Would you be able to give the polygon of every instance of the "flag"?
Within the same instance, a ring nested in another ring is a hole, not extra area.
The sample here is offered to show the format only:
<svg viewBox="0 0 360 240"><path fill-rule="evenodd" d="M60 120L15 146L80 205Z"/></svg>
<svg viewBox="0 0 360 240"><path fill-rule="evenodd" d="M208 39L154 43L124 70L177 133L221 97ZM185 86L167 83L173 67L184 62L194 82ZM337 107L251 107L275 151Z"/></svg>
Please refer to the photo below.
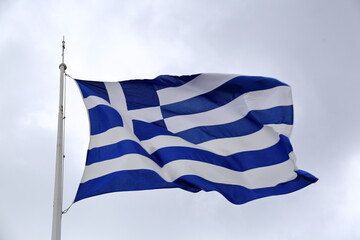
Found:
<svg viewBox="0 0 360 240"><path fill-rule="evenodd" d="M131 80L118 82L105 82L76 80L82 94L88 113L90 124L90 139L85 168L81 182L76 195L75 202L90 197L111 192L169 188L180 188L191 192L206 191L217 191L234 204L240 204L263 197L290 193L317 181L317 177L297 168L292 146L289 140L293 122L293 110L291 90L289 86L273 78L224 74L197 74L184 76L161 75L154 79Z"/></svg>

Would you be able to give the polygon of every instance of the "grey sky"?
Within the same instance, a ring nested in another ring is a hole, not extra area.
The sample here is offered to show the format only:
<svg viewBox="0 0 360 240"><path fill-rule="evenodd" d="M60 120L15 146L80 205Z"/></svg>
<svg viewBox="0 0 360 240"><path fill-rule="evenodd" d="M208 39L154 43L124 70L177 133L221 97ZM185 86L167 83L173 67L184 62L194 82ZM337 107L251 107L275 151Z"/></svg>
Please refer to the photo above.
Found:
<svg viewBox="0 0 360 240"><path fill-rule="evenodd" d="M151 78L161 74L179 75L206 72L234 73L274 77L291 85L293 89L295 113L295 123L292 141L298 160L298 166L320 178L317 183L292 194L261 199L240 206L232 205L217 193L189 193L179 189L113 193L84 200L75 204L63 218L63 240L82 239L175 239L262 239L360 239L360 187L360 141L359 80L358 71L360 64L360 0L307 0L303 1L287 0L259 1L212 0L96 1L39 1L14 0L0 2L0 78L1 82L0 109L1 123L0 196L0 240L49 239L51 234L59 75L62 34L66 37L66 62L69 74L75 78L109 81L116 81L134 78ZM66 150L64 208L72 202L83 171L89 134L87 116L79 91L71 79L67 79Z"/></svg>

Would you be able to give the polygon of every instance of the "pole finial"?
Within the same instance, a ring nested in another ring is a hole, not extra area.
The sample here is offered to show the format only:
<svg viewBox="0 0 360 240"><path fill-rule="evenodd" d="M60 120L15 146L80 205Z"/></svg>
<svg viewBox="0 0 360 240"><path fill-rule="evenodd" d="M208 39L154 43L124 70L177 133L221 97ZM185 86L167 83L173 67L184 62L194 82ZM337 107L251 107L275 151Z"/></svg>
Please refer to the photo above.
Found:
<svg viewBox="0 0 360 240"><path fill-rule="evenodd" d="M63 65L65 71L67 68L66 64L64 62L64 58L65 44L65 36L63 36L62 47L62 56L61 54L62 58L62 62L59 66L60 69Z"/></svg>
<svg viewBox="0 0 360 240"><path fill-rule="evenodd" d="M62 63L64 63L64 58L65 44L65 36L63 36L62 47Z"/></svg>

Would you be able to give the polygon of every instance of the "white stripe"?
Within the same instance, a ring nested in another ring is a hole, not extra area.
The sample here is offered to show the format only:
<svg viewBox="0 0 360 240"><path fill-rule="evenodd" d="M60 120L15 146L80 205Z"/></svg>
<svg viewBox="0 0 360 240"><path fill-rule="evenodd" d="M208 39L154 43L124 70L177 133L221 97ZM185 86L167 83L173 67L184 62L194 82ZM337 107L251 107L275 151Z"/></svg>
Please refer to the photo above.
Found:
<svg viewBox="0 0 360 240"><path fill-rule="evenodd" d="M159 97L160 105L164 105L182 101L186 100L199 95L210 91L218 87L229 80L240 75L224 74L214 74L216 73L211 74L207 73L208 74L202 74L190 81L183 85L176 87L170 87L162 89L157 91L158 97Z"/></svg>
<svg viewBox="0 0 360 240"><path fill-rule="evenodd" d="M89 110L99 105L102 105L111 106L110 103L105 100L104 99L97 96L88 96L88 97L84 99L84 102L87 109Z"/></svg>
<svg viewBox="0 0 360 240"><path fill-rule="evenodd" d="M279 86L270 89L255 91L244 94L242 95L245 95L245 101L247 105L249 110L261 110L268 109L273 107L282 106L287 106L292 105L292 97L291 88L288 86Z"/></svg>
<svg viewBox="0 0 360 240"><path fill-rule="evenodd" d="M164 119L163 118L163 115L162 117L160 106L156 106L158 107L151 107L133 110L129 110L128 112L132 119L140 120L148 122L153 122Z"/></svg>
<svg viewBox="0 0 360 240"><path fill-rule="evenodd" d="M270 128L264 127L257 132L247 135L238 137L226 138L222 138L216 139L198 144L198 146L214 153L225 156L231 155L240 152L261 150L272 146L276 144L280 139L279 135Z"/></svg>
<svg viewBox="0 0 360 240"><path fill-rule="evenodd" d="M280 134L284 135L288 137L290 137L292 132L293 126L294 125L284 124L268 124L264 126L270 127Z"/></svg>
<svg viewBox="0 0 360 240"><path fill-rule="evenodd" d="M193 114L176 116L168 118L164 120L168 129L172 132L176 133L199 126L207 126L224 124L232 122L240 119L247 115L248 112L252 110L262 110L280 106L287 106L292 105L291 90L289 86L281 86L270 89L251 92L242 95L225 105L209 111Z"/></svg>
<svg viewBox="0 0 360 240"><path fill-rule="evenodd" d="M227 168L202 162L189 160L177 160L169 163L162 167L159 166L150 159L141 155L135 154L129 154L127 155L113 159L96 163L86 166L82 180L82 183L101 177L114 172L130 170L151 170L155 172L167 182L172 182L181 177L182 176L191 175L195 175L212 182L225 184L240 185L250 189L262 188L275 186L281 183L295 179L297 175L294 171L294 162L290 155L288 160L282 163L265 167L256 168L242 172L235 171Z"/></svg>
<svg viewBox="0 0 360 240"><path fill-rule="evenodd" d="M117 143L118 142L125 140L132 140L140 143L139 139L136 137L132 131L123 127L114 127L102 133L90 136L89 150L96 148L105 146Z"/></svg>
<svg viewBox="0 0 360 240"><path fill-rule="evenodd" d="M239 137L225 138L221 138L212 140L195 145L179 137L175 136L162 135L154 137L148 140L140 141L130 131L125 129L122 127L115 127L103 133L91 136L89 149L105 146L129 139L138 142L150 155L161 148L170 147L189 147L209 151L222 156L228 156L240 152L260 150L273 146L279 141L279 135L270 128L269 127L265 127L255 133Z"/></svg>

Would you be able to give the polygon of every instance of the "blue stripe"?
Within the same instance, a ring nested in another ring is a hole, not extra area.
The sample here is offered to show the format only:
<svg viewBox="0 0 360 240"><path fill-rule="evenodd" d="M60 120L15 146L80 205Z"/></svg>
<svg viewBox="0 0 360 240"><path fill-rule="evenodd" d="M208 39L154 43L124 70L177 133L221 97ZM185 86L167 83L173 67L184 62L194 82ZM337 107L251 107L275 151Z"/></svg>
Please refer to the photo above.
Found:
<svg viewBox="0 0 360 240"><path fill-rule="evenodd" d="M140 140L146 140L159 135L170 135L174 136L175 135L166 129L167 128L162 127L164 123L162 122L164 121L158 121L153 123L149 123L137 120L133 120L133 125L134 133L138 138Z"/></svg>
<svg viewBox="0 0 360 240"><path fill-rule="evenodd" d="M151 123L151 124L155 124L157 126L162 128L166 128L166 125L164 120L162 119L163 120L159 120Z"/></svg>
<svg viewBox="0 0 360 240"><path fill-rule="evenodd" d="M93 135L101 133L106 131L111 128L119 126L123 126L123 122L121 117L117 111L111 107L104 105L99 105L89 110L88 110L90 122L90 134Z"/></svg>
<svg viewBox="0 0 360 240"><path fill-rule="evenodd" d="M287 85L275 79L271 78L260 77L246 76L239 76L230 80L212 91L181 102L161 106L162 113L165 118L180 115L197 113L211 110L224 105L230 102L241 95L248 92L268 89L273 88L279 86L287 86Z"/></svg>
<svg viewBox="0 0 360 240"><path fill-rule="evenodd" d="M187 83L188 82L189 82L200 75L201 74L196 74L192 75L175 76L167 75L161 75L155 78L153 81L155 89L158 90L165 88L172 87L177 87Z"/></svg>
<svg viewBox="0 0 360 240"><path fill-rule="evenodd" d="M249 112L245 117L239 120L226 124L209 126L205 126L197 127L180 132L175 134L186 140L195 144L197 144L211 140L221 138L234 137L247 135L255 132L261 129L264 124L292 124L293 120L293 110L292 106L287 106L283 107L278 107L270 109L264 110L258 110Z"/></svg>
<svg viewBox="0 0 360 240"><path fill-rule="evenodd" d="M291 181L280 184L274 187L255 189L248 189L242 186L216 183L211 182L197 176L189 175L180 177L172 183L167 182L156 173L149 170L131 170L112 173L102 177L91 180L80 185L74 202L90 197L106 193L123 191L146 190L152 189L171 188L177 187L192 192L197 192L201 190L208 191L216 191L223 195L226 199L235 204L242 204L252 200L270 196L285 194L301 189L317 181L318 179L310 174L301 170L297 171L298 177Z"/></svg>
<svg viewBox="0 0 360 240"><path fill-rule="evenodd" d="M151 157L138 143L131 140L124 140L117 143L112 144L101 147L95 148L88 150L86 162L86 165L90 165L94 163L112 159L123 156L123 155L136 153L137 154L143 155L150 158Z"/></svg>
<svg viewBox="0 0 360 240"><path fill-rule="evenodd" d="M216 191L223 195L227 200L235 204L243 204L250 201L261 198L265 197L285 194L293 192L303 188L317 181L318 179L312 175L304 171L301 170L296 172L298 174L297 178L291 181L280 184L274 187L263 188L257 189L249 189L242 186L236 185L232 185L216 183L211 182L204 179L200 177L192 175L190 176L184 176L173 182L178 184L179 188L193 192L196 192L200 190L209 191Z"/></svg>
<svg viewBox="0 0 360 240"><path fill-rule="evenodd" d="M182 159L186 159L209 163L238 171L244 171L255 168L273 165L283 162L289 159L289 153L293 151L291 144L286 136L280 135L280 140L274 145L266 149L255 151L251 151L238 153L228 156L221 156L205 150L185 147L168 147L160 149L150 155L136 142L130 140L126 140L113 144L88 150L86 165L87 165L123 156L127 154L136 153L148 157L161 167L172 161Z"/></svg>
<svg viewBox="0 0 360 240"><path fill-rule="evenodd" d="M160 105L158 97L155 89L152 80L132 80L130 81L126 81L120 82L122 88L125 96L128 110L132 110L150 107L158 106Z"/></svg>
<svg viewBox="0 0 360 240"><path fill-rule="evenodd" d="M128 191L143 190L165 188L173 188L177 186L173 183L168 183L156 173L152 171L148 170L131 170L127 171L122 171L109 174L102 177L91 180L85 183L81 183L78 189L74 202L90 197L107 193L122 191Z"/></svg>
<svg viewBox="0 0 360 240"><path fill-rule="evenodd" d="M108 102L110 102L109 98L104 82L89 81L81 80L76 80L77 83L82 93L84 99L85 98L89 96L97 96L107 101Z"/></svg>
<svg viewBox="0 0 360 240"><path fill-rule="evenodd" d="M250 134L256 132L263 127L259 124L246 117L231 123L221 125L207 126L197 127L177 133L177 135L186 140L192 143L197 144L211 140L220 138L224 138L242 136Z"/></svg>
<svg viewBox="0 0 360 240"><path fill-rule="evenodd" d="M240 152L229 156L221 156L205 150L183 147L171 147L161 148L152 154L153 159L157 159L157 163L162 166L172 161L182 159L194 160L196 161L205 162L237 171L245 171L250 169L278 164L289 159L289 153L293 151L291 144L286 136L280 135L280 140L274 145L266 149L255 151Z"/></svg>
<svg viewBox="0 0 360 240"><path fill-rule="evenodd" d="M262 110L258 110L250 111L247 116L247 117L256 121L263 125L268 124L287 124L292 125L293 123L293 106L291 105L289 106L283 106L275 107L270 109Z"/></svg>

